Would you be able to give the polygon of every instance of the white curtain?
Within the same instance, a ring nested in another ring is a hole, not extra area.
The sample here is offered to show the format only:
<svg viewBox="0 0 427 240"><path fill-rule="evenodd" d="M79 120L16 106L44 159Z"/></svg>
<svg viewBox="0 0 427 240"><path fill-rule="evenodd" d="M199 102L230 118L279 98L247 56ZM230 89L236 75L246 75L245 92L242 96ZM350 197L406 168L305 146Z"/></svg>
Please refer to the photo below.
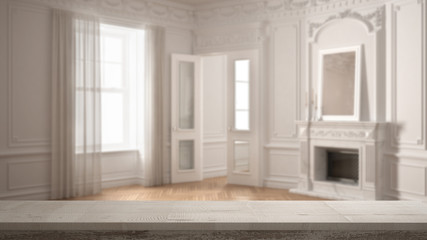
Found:
<svg viewBox="0 0 427 240"><path fill-rule="evenodd" d="M142 167L144 180L144 186L155 186L163 184L163 142L162 119L163 107L162 96L163 66L164 30L162 27L154 26L147 26L145 34L145 65L144 108L144 135L139 144L140 150L139 158L142 163Z"/></svg>
<svg viewBox="0 0 427 240"><path fill-rule="evenodd" d="M59 199L94 194L101 191L101 114L99 50L100 24L96 18L75 14L61 10L53 10L53 34L52 43L53 47L52 58L52 110L53 114L52 121L52 158L51 199Z"/></svg>
<svg viewBox="0 0 427 240"><path fill-rule="evenodd" d="M72 14L68 12L58 10L54 10L52 17L53 22L52 29L52 144L52 159L51 182L51 199L58 199L73 197L74 165L72 160L74 152L73 136L74 130L74 85L72 69L73 42L72 35Z"/></svg>

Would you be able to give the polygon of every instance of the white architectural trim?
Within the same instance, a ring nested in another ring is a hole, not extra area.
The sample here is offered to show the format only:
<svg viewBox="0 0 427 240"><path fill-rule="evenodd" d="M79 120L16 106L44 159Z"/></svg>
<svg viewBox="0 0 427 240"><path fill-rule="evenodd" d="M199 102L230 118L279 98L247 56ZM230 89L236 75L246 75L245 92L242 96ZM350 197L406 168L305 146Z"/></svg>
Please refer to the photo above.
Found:
<svg viewBox="0 0 427 240"><path fill-rule="evenodd" d="M225 24L232 24L262 21L273 21L288 18L299 17L319 14L336 10L350 9L359 6L369 4L379 4L387 2L389 0L361 0L357 1L349 0L301 0L297 1L287 0L248 0L244 1L234 0L235 1L230 1L207 5L196 8L195 15L196 22L198 26Z"/></svg>
<svg viewBox="0 0 427 240"><path fill-rule="evenodd" d="M194 8L186 5L178 4L164 0L127 0L125 1L119 0L40 0L21 0L24 1L35 2L43 4L50 7L77 11L89 14L94 14L102 16L132 19L140 21L145 24L149 23L153 24L173 26L178 26L182 28L192 28L194 25Z"/></svg>
<svg viewBox="0 0 427 240"><path fill-rule="evenodd" d="M378 31L382 28L385 11L384 7L381 6L369 12L357 12L349 9L339 13L328 16L327 18L318 22L310 21L308 23L308 37L316 40L313 41L317 41L317 37L323 28L331 22L337 20L348 18L358 20L364 23L369 33Z"/></svg>
<svg viewBox="0 0 427 240"><path fill-rule="evenodd" d="M8 16L7 29L8 33L7 44L7 107L8 120L7 137L7 145L9 148L20 147L31 147L50 146L50 138L25 138L21 137L14 132L14 123L17 121L14 118L14 103L13 99L14 87L13 64L13 56L14 42L12 38L13 34L13 16L17 10L32 11L37 13L46 14L48 9L38 6L23 3L19 2L10 2L9 0L7 7Z"/></svg>
<svg viewBox="0 0 427 240"><path fill-rule="evenodd" d="M426 106L427 96L427 91L426 87L427 83L426 57L427 55L426 50L427 46L426 41L427 41L426 20L427 22L426 11L427 5L425 1L417 0L406 0L392 5L391 28L392 35L391 42L392 47L391 60L392 64L391 83L391 93L392 97L391 108L391 120L393 124L391 127L391 146L395 148L399 148L416 149L427 150L427 111ZM397 41L397 26L398 12L405 6L410 5L411 4L419 4L422 12L423 21L421 21L422 29L421 51L422 57L422 62L421 66L423 66L421 78L421 97L422 95L421 109L417 109L417 111L421 111L422 115L420 120L421 124L420 129L421 138L406 140L400 140L397 118Z"/></svg>

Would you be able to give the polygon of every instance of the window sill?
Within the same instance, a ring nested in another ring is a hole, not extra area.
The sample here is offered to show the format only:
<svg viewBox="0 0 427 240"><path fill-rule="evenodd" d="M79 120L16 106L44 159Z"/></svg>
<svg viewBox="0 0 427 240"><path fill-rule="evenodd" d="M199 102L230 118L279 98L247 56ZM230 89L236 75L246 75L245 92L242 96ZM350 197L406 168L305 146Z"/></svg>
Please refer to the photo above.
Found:
<svg viewBox="0 0 427 240"><path fill-rule="evenodd" d="M139 150L131 148L129 149L112 149L102 150L103 155L104 154L115 153L125 153L136 152Z"/></svg>

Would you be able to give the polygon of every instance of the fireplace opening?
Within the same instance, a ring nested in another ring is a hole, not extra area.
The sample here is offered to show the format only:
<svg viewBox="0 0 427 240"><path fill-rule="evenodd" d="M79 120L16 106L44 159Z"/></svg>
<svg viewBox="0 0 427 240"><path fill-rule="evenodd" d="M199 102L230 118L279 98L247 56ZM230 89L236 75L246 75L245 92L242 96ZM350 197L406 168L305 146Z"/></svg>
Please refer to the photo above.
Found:
<svg viewBox="0 0 427 240"><path fill-rule="evenodd" d="M352 184L357 185L359 180L359 155L358 150L354 149L327 149L326 153L327 161L327 174L326 179L329 181L333 181L348 184Z"/></svg>

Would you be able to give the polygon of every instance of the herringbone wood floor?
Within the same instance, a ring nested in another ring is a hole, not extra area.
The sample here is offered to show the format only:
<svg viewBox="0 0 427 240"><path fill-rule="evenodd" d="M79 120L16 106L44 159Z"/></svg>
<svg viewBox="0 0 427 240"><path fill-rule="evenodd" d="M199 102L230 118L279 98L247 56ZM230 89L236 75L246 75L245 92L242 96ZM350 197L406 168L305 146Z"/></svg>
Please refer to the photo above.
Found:
<svg viewBox="0 0 427 240"><path fill-rule="evenodd" d="M137 185L104 189L101 194L91 196L69 199L67 200L133 200L156 201L217 201L240 200L325 200L323 199L290 193L288 190L232 185L228 184L225 177L216 178L206 179L201 182L184 183L167 185L156 187L145 187Z"/></svg>

